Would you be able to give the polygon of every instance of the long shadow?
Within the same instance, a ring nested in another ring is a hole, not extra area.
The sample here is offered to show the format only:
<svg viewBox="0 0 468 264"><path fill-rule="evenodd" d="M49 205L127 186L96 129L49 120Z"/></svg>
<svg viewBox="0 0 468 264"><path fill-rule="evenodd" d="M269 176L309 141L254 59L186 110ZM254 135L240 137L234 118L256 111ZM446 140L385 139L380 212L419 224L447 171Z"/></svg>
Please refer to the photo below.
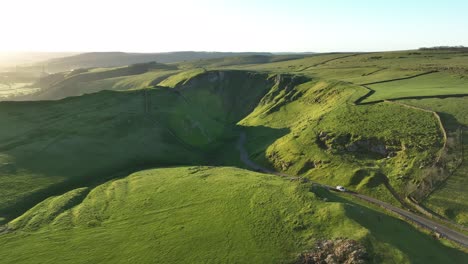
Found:
<svg viewBox="0 0 468 264"><path fill-rule="evenodd" d="M417 229L404 221L381 212L375 209L364 206L349 199L342 197L322 188L317 187L313 187L312 191L320 197L326 198L330 202L337 202L345 204L345 210L346 216L355 221L360 225L369 230L369 235L380 242L389 244L396 248L406 255L411 263L468 263L468 255L462 251L445 245L441 243L434 237L428 234L421 232ZM382 263L383 257L377 248L372 248L370 241L367 239L367 248L374 257L371 263ZM444 256L438 255L432 252L444 252L449 254Z"/></svg>
<svg viewBox="0 0 468 264"><path fill-rule="evenodd" d="M6 144L0 151L11 159L8 164L0 164L0 177L1 183L18 185L23 175L30 181L36 182L31 192L22 191L13 196L1 196L11 199L9 203L0 207L0 215L4 222L14 219L38 203L51 196L63 194L75 188L95 186L111 179L122 177L139 170L157 167L184 165L205 164L203 154L187 150L164 129L164 125L146 119L138 101L141 96L138 92L119 93L110 91L83 96L79 98L70 98L55 102L42 102L41 105L46 105L47 109L33 108L38 114L57 112L57 118L50 120L46 117L36 122L25 121L26 129L16 131L21 144ZM17 107L4 109L22 114L33 113L26 103L15 103ZM61 113L65 104L67 105L67 112ZM128 105L122 104L128 101L135 102ZM127 114L128 109L136 112ZM85 111L75 108L81 106ZM2 103L7 106L14 103ZM81 130L80 126L87 126ZM137 136L130 136L134 132Z"/></svg>
<svg viewBox="0 0 468 264"><path fill-rule="evenodd" d="M267 148L280 138L290 133L290 129L286 128L280 129L276 129L263 126L256 126L254 127L239 127L243 132L245 137L242 143L243 147L246 151L245 155L248 155L248 159L264 168L268 170L274 171L273 166L267 157L267 153L266 152ZM259 167L255 170L261 170ZM240 155L244 154L241 151ZM254 166L250 168L256 168Z"/></svg>
<svg viewBox="0 0 468 264"><path fill-rule="evenodd" d="M209 153L207 153L207 159L211 163L208 165L223 166L232 166L257 171L267 172L275 173L272 165L266 157L266 149L278 139L284 136L291 131L288 129L276 129L263 126L247 127L238 125L230 128L225 132L225 136L220 146Z"/></svg>
<svg viewBox="0 0 468 264"><path fill-rule="evenodd" d="M13 184L10 179L27 171L36 182L40 182L31 193L24 192L20 195L12 196L10 204L0 206L0 216L10 221L43 200L51 196L63 194L75 188L95 186L111 179L122 177L139 170L157 167L188 165L238 165L226 159L217 160L211 158L223 151L231 155L240 156L235 148L228 149L221 147L230 141L236 143L241 128L235 125L239 120L232 120L233 124L226 124L225 135L213 143L222 146L217 149L188 148L171 128L168 120L171 116L157 109L176 103L188 103L183 100L176 100L180 95L170 89L150 89L141 91L121 92L107 91L50 102L41 102L3 103L3 107L15 104L14 108L5 109L28 117L34 111L43 118L33 123L24 122L29 126L25 131L14 131L19 133L24 132L21 136L15 135L13 144L7 143L0 151L13 159L7 173L0 172L0 177L5 177L6 183ZM253 144L257 155L265 155L265 150L273 141L289 132L262 127L246 128L249 146ZM266 93L266 89L249 99L249 105L242 104L242 113L236 117L241 119L250 113ZM266 85L273 86L275 81L267 75L258 75L256 80ZM237 80L248 73L235 71L224 74L226 79L228 75ZM198 78L207 79L214 76L222 76L217 72L209 72ZM28 107L29 104L42 105L45 109L33 107ZM45 113L54 115L52 119L43 117ZM263 135L252 143L253 135ZM245 102L246 98L241 97L239 102ZM232 107L226 107L227 115Z"/></svg>
<svg viewBox="0 0 468 264"><path fill-rule="evenodd" d="M463 125L451 114L443 112L437 112L439 115L442 121L445 128L447 128L448 132L452 132L456 130Z"/></svg>
<svg viewBox="0 0 468 264"><path fill-rule="evenodd" d="M30 194L23 197L6 207L0 208L0 214L4 219L0 224L3 224L16 218L23 214L28 210L49 197L61 195L71 190L84 187L92 188L111 180L123 178L133 173L143 170L160 167L169 167L187 165L191 165L186 163L171 163L146 160L148 161L140 160L141 161L128 162L128 164L119 164L112 168L102 168L101 170L93 171L92 173L82 177L76 178L71 177Z"/></svg>

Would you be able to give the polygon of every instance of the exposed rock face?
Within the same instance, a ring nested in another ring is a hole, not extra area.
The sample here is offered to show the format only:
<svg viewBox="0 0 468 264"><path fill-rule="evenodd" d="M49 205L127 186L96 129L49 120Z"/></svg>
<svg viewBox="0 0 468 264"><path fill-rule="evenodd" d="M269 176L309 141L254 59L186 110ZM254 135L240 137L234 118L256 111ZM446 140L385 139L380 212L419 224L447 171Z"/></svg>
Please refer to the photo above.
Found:
<svg viewBox="0 0 468 264"><path fill-rule="evenodd" d="M302 253L299 257L296 262L298 264L358 264L368 263L368 254L364 246L354 240L342 239L336 240L321 240L316 243L315 250L308 252Z"/></svg>
<svg viewBox="0 0 468 264"><path fill-rule="evenodd" d="M353 142L346 146L346 149L351 152L357 151L361 149L365 150L382 155L382 156L386 156L388 153L387 149L384 143L377 141L379 140L366 139L362 139L357 141Z"/></svg>
<svg viewBox="0 0 468 264"><path fill-rule="evenodd" d="M267 158L271 161L272 161L276 169L284 171L286 171L293 163L290 161L283 160L283 159L279 153L280 152L275 151L267 155Z"/></svg>
<svg viewBox="0 0 468 264"><path fill-rule="evenodd" d="M267 108L266 113L272 113L278 111L281 107L285 105L289 102L293 101L299 98L304 94L295 87L297 86L310 80L310 79L303 76L296 76L288 74L278 74L274 79L275 85L276 87L268 92L262 99L259 105L272 105L268 110ZM283 93L284 95L278 96Z"/></svg>
<svg viewBox="0 0 468 264"><path fill-rule="evenodd" d="M396 155L396 151L402 150L397 146L401 143L398 142L390 143L390 147L385 141L377 138L363 138L359 136L349 134L345 134L335 135L330 132L321 131L317 136L316 141L321 148L326 149L333 151L357 152L366 153L372 153L377 154L383 157L392 157Z"/></svg>

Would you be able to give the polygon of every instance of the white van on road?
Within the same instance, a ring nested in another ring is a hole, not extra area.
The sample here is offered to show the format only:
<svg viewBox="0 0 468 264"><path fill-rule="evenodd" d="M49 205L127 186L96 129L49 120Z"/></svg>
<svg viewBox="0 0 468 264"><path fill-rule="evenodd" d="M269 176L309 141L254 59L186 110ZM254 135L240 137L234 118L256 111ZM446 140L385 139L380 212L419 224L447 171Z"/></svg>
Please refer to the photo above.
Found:
<svg viewBox="0 0 468 264"><path fill-rule="evenodd" d="M344 192L347 190L342 186L336 186L336 189L339 191Z"/></svg>

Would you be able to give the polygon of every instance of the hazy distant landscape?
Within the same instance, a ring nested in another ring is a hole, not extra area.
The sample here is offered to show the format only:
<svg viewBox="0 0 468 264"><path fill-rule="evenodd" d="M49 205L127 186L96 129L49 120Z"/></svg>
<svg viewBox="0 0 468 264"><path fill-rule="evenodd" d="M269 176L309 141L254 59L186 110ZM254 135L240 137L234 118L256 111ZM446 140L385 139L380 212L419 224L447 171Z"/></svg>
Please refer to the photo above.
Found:
<svg viewBox="0 0 468 264"><path fill-rule="evenodd" d="M460 29L465 28L465 2L436 3L355 1L351 2L330 1L324 2L294 0L287 3L260 1L102 1L43 1L6 2L0 21L5 41L0 42L0 264L53 263L279 263L302 264L427 263L468 263L468 40Z"/></svg>

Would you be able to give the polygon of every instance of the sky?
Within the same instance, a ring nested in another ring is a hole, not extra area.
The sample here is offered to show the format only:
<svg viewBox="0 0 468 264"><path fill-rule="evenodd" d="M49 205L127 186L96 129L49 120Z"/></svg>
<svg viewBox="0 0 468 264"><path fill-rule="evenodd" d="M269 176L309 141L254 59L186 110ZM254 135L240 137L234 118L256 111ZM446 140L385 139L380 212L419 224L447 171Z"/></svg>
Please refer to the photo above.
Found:
<svg viewBox="0 0 468 264"><path fill-rule="evenodd" d="M321 1L307 0L238 0L234 1L212 0L71 0L1 0L0 5L0 52L31 51L63 52L118 51L135 52L204 51L328 52L337 51L376 51L414 49L421 47L445 45L468 45L468 0L427 1L411 0L382 1L378 0L325 0Z"/></svg>

